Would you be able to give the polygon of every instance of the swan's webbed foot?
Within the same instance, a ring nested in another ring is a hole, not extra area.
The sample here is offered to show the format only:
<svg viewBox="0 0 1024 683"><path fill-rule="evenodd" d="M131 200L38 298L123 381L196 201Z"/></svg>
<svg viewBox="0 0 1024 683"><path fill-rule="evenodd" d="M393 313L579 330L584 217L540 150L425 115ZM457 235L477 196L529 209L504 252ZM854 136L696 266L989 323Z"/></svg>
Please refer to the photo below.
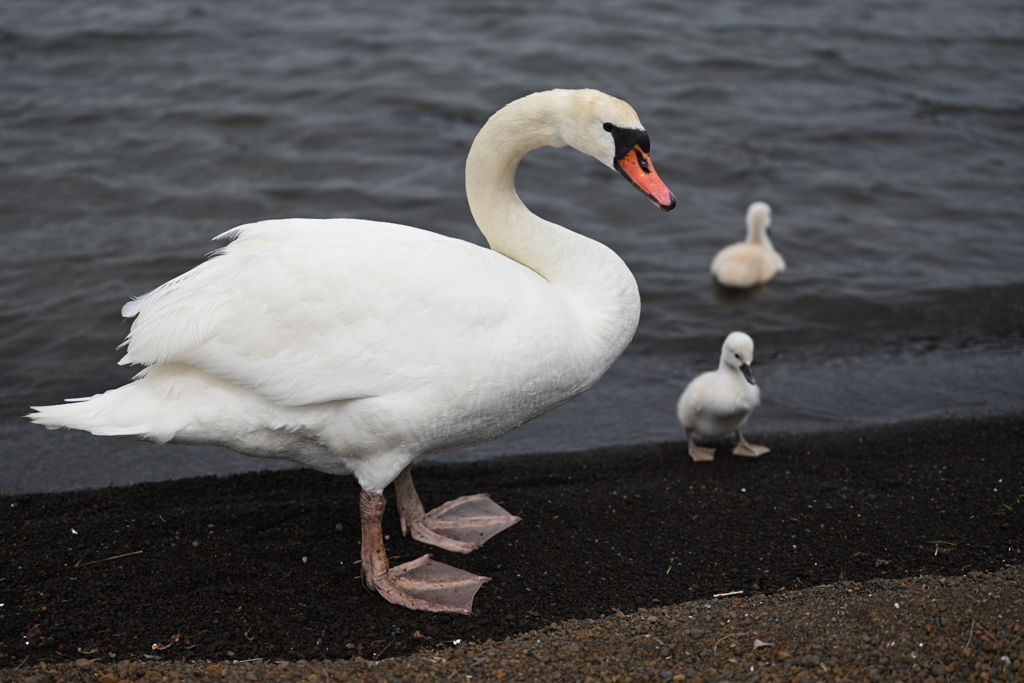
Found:
<svg viewBox="0 0 1024 683"><path fill-rule="evenodd" d="M746 441L742 435L737 429L736 433L738 441L733 450L733 454L739 456L755 458L770 452L770 449L762 445L752 444Z"/></svg>
<svg viewBox="0 0 1024 683"><path fill-rule="evenodd" d="M687 429L688 445L688 453L694 462L710 462L714 460L715 452L714 448L703 447L696 445L693 439L693 429Z"/></svg>
<svg viewBox="0 0 1024 683"><path fill-rule="evenodd" d="M381 523L385 506L384 496L363 490L360 496L360 508L362 527L361 572L366 586L376 591L389 602L413 610L432 612L454 612L468 615L472 613L472 602L481 585L491 580L487 577L478 576L433 560L427 555L393 568L389 564L384 544Z"/></svg>
<svg viewBox="0 0 1024 683"><path fill-rule="evenodd" d="M388 602L414 610L432 612L453 612L468 615L472 613L473 600L481 585L491 580L487 577L478 576L431 559L431 555L427 554L417 559L392 568L382 577L367 580Z"/></svg>
<svg viewBox="0 0 1024 683"><path fill-rule="evenodd" d="M492 500L488 494L480 494L465 496L449 501L426 514L411 478L411 467L407 467L395 481L403 534L411 534L414 539L454 552L468 553L478 549L489 539L520 521L519 517L512 515Z"/></svg>

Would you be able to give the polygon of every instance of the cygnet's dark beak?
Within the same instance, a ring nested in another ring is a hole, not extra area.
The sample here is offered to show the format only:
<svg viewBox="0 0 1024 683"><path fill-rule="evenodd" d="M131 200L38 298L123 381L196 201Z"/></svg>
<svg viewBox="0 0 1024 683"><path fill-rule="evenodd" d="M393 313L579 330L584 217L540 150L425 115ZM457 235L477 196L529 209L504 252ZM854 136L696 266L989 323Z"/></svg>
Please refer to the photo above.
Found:
<svg viewBox="0 0 1024 683"><path fill-rule="evenodd" d="M756 379L751 368L749 364L743 362L739 368L742 373L747 381L752 385L757 385Z"/></svg>

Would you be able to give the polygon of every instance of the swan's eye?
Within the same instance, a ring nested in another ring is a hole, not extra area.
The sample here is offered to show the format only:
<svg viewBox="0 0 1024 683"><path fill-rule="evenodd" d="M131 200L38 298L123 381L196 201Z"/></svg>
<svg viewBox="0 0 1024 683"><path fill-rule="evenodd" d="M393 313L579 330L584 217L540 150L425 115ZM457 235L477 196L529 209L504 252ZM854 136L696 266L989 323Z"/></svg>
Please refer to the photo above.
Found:
<svg viewBox="0 0 1024 683"><path fill-rule="evenodd" d="M617 127L610 123L604 123L603 126L604 130L610 133L614 133L617 129Z"/></svg>
<svg viewBox="0 0 1024 683"><path fill-rule="evenodd" d="M740 355L738 354L734 354L736 359L741 360L742 360Z"/></svg>

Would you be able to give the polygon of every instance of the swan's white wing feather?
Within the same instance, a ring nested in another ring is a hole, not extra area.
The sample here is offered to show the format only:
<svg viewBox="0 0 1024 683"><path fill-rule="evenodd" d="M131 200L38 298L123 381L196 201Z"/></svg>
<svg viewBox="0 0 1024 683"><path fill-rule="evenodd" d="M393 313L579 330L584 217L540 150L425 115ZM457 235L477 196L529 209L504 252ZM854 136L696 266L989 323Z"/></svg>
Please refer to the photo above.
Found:
<svg viewBox="0 0 1024 683"><path fill-rule="evenodd" d="M514 345L515 327L525 316L540 320L565 316L536 273L490 250L406 226L353 220L289 220L244 225L225 235L237 239L206 262L129 304L137 317L126 342L128 348L122 364L185 363L245 387L281 405L293 406L411 391L473 381L475 357L491 368L509 364L500 349ZM478 378L509 377L480 372Z"/></svg>
<svg viewBox="0 0 1024 683"><path fill-rule="evenodd" d="M148 295L146 294L132 299L124 304L121 310L121 315L125 318L132 318L136 316L141 308L143 302Z"/></svg>

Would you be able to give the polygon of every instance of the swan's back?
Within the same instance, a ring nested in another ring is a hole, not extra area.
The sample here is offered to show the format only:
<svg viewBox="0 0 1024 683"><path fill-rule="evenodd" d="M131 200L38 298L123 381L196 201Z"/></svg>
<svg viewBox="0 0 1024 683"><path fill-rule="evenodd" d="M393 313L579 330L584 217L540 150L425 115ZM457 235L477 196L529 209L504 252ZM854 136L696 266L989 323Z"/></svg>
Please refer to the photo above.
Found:
<svg viewBox="0 0 1024 683"><path fill-rule="evenodd" d="M571 352L574 313L570 305L533 271L485 248L405 226L353 220L291 220L252 224L230 231L236 240L206 262L134 302L137 316L129 335L123 364L181 363L194 366L287 407L421 390L446 393L488 378L514 379L517 372L531 373L551 364L545 359L561 343ZM534 337L533 346L520 343L523 334Z"/></svg>
<svg viewBox="0 0 1024 683"><path fill-rule="evenodd" d="M742 242L728 246L717 253L712 262L710 270L716 281L726 287L739 288L748 288L771 281L778 273L785 269L785 263L781 256L768 245Z"/></svg>
<svg viewBox="0 0 1024 683"><path fill-rule="evenodd" d="M696 426L698 415L704 404L704 396L715 376L715 371L709 371L701 374L689 383L680 397L677 404L677 416L682 425L688 429L692 429Z"/></svg>

